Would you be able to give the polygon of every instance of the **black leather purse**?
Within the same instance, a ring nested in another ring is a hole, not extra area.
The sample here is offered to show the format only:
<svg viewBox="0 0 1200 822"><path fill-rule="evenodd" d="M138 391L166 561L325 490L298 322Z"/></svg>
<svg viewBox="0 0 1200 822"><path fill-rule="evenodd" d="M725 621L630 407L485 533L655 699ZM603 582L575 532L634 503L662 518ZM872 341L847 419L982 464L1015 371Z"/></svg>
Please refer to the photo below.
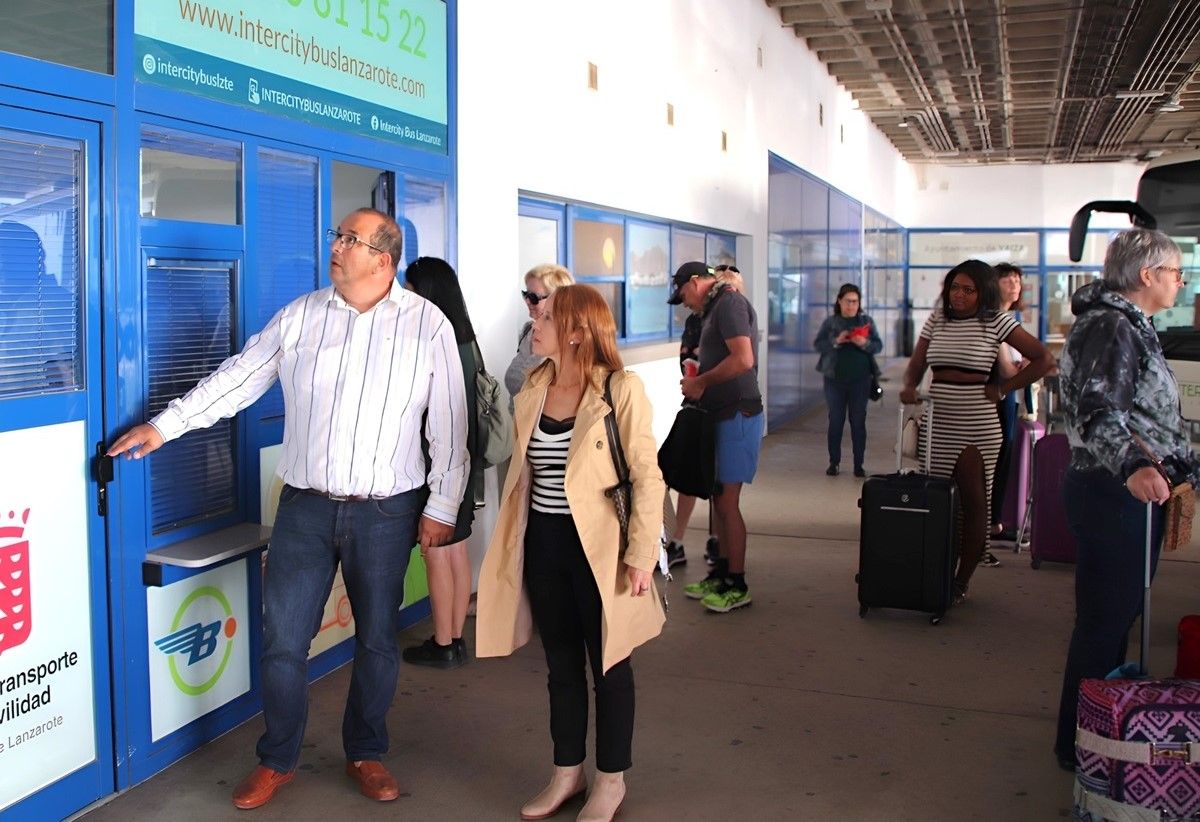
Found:
<svg viewBox="0 0 1200 822"><path fill-rule="evenodd" d="M620 555L623 556L628 545L628 538L631 510L632 484L629 478L629 470L625 458L615 417L615 407L612 400L611 389L612 371L605 380L604 399L611 411L605 418L605 424L610 452L618 480L617 484L608 488L603 493L613 501L619 523L621 536Z"/></svg>

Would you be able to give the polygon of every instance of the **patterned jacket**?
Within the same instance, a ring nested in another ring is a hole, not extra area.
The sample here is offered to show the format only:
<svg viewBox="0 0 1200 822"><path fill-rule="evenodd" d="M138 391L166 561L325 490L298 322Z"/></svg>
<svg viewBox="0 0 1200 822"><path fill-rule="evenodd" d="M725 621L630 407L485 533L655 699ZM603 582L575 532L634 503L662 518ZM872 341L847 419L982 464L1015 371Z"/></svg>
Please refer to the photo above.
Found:
<svg viewBox="0 0 1200 822"><path fill-rule="evenodd" d="M1103 467L1122 481L1151 462L1134 442L1133 435L1139 435L1154 454L1163 461L1173 482L1200 480L1200 467L1184 431L1176 381L1166 362L1156 332L1144 312L1098 280L1075 291L1071 304L1076 320L1068 336L1059 364L1066 429L1072 452L1072 466L1083 471Z"/></svg>

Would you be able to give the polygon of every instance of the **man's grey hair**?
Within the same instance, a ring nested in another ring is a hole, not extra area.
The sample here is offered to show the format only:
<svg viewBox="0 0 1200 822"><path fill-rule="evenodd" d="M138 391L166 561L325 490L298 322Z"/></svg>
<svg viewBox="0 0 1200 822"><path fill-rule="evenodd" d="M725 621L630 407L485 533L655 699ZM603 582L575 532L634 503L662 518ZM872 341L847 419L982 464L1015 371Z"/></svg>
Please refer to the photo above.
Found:
<svg viewBox="0 0 1200 822"><path fill-rule="evenodd" d="M1109 244L1104 261L1103 280L1107 288L1115 291L1129 293L1140 290L1143 286L1140 275L1141 269L1170 264L1181 256L1180 248L1164 232L1141 228L1133 228L1120 233Z"/></svg>

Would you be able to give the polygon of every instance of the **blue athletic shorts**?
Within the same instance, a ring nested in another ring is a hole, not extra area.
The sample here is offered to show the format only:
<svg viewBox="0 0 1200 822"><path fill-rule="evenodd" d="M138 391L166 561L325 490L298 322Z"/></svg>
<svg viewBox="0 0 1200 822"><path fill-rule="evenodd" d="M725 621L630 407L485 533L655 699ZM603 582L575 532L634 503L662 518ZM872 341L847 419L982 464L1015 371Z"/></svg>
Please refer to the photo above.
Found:
<svg viewBox="0 0 1200 822"><path fill-rule="evenodd" d="M717 483L751 483L756 473L764 427L764 414L761 412L753 416L746 416L739 412L732 419L718 421L715 426L715 445L716 479Z"/></svg>

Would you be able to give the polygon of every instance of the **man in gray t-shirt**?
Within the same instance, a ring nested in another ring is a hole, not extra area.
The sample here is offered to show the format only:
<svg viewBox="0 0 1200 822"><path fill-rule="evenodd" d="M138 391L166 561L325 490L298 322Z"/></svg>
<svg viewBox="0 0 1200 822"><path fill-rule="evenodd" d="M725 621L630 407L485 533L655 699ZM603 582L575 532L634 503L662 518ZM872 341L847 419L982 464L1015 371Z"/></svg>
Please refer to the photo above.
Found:
<svg viewBox="0 0 1200 822"><path fill-rule="evenodd" d="M762 398L757 379L757 319L752 305L729 280L718 278L717 272L702 262L686 262L674 274L670 304L682 303L704 318L700 338L698 375L681 379L682 394L713 414L717 486L712 499L720 556L707 578L684 587L685 595L699 599L710 610L723 613L750 604L751 598L745 580L746 527L740 511L741 486L754 480L764 425Z"/></svg>

